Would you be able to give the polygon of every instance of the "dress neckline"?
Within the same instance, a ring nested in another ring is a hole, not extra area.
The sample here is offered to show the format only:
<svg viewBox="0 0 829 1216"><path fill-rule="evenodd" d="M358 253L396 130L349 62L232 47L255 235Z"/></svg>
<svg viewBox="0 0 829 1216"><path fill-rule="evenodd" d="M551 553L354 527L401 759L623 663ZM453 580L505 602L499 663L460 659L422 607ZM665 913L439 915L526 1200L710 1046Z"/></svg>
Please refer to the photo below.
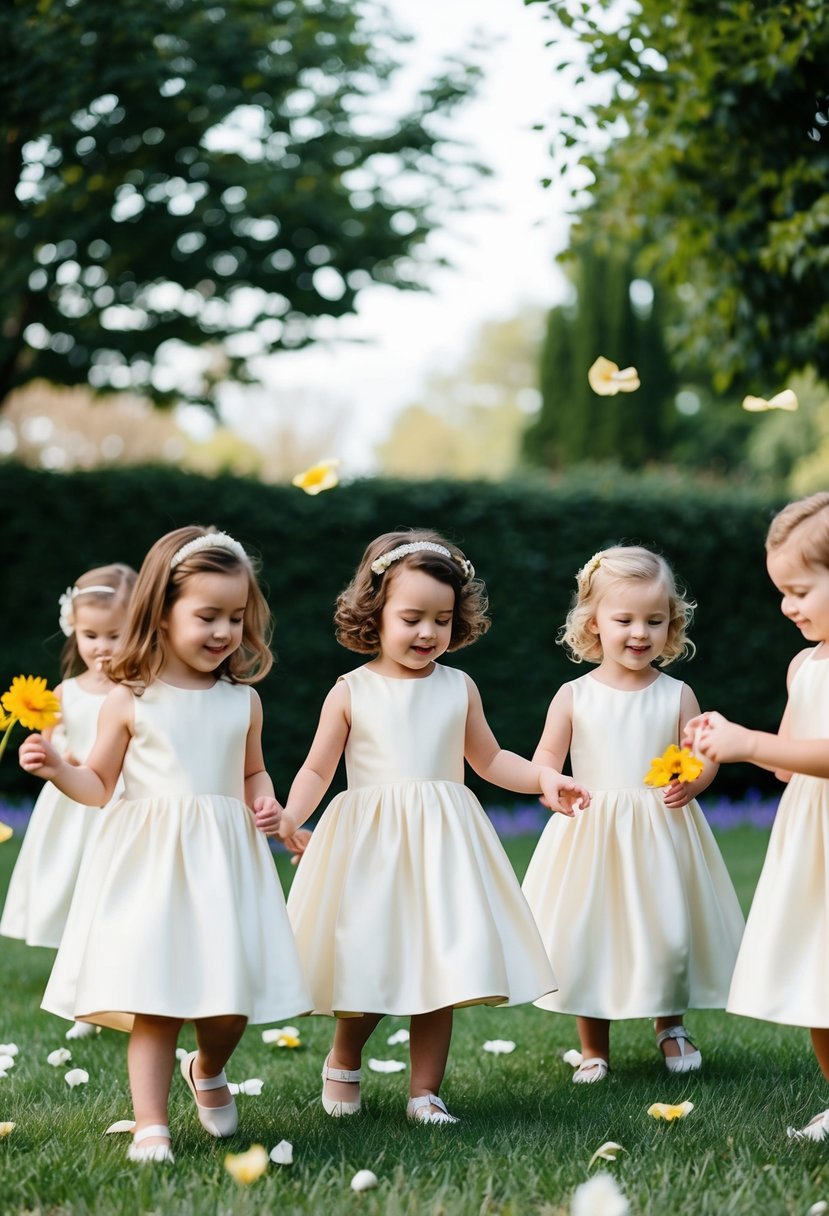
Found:
<svg viewBox="0 0 829 1216"><path fill-rule="evenodd" d="M375 677L383 679L396 684L410 684L423 683L433 678L438 669L439 665L436 661L433 661L433 668L426 676L412 677L400 677L390 676L376 670L366 665L356 669L358 671L364 671Z"/></svg>

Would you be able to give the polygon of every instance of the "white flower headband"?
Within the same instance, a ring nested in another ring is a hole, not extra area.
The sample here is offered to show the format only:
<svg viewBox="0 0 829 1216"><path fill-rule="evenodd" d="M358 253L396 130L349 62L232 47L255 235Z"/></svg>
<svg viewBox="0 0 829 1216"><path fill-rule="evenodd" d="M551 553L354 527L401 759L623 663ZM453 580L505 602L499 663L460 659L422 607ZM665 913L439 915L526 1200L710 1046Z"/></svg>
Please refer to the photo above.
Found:
<svg viewBox="0 0 829 1216"><path fill-rule="evenodd" d="M170 568L174 569L182 562L195 553L208 549L222 548L232 553L241 561L248 564L248 556L243 546L228 534L221 532L212 532L205 535L198 537L182 546L172 557L170 563Z"/></svg>
<svg viewBox="0 0 829 1216"><path fill-rule="evenodd" d="M74 631L73 601L80 595L95 594L115 594L115 588L105 585L93 585L80 588L76 586L68 587L64 593L59 597L59 626L66 637L70 637Z"/></svg>
<svg viewBox="0 0 829 1216"><path fill-rule="evenodd" d="M436 552L457 562L463 573L466 582L474 578L475 570L471 562L464 558L452 554L450 550L439 544L427 541L420 541L403 544L378 557L371 565L372 572L378 575L383 575L392 563L412 553L423 551Z"/></svg>

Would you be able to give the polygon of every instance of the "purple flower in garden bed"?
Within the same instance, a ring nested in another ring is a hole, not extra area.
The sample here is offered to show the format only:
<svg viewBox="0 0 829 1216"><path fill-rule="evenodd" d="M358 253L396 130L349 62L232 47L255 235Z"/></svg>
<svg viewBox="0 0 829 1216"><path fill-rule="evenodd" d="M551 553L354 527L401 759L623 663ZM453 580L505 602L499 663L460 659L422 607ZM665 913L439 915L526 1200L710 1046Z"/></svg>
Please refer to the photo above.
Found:
<svg viewBox="0 0 829 1216"><path fill-rule="evenodd" d="M33 803L29 802L11 804L0 797L0 822L4 823L12 828L15 836L20 836L24 834L32 811Z"/></svg>

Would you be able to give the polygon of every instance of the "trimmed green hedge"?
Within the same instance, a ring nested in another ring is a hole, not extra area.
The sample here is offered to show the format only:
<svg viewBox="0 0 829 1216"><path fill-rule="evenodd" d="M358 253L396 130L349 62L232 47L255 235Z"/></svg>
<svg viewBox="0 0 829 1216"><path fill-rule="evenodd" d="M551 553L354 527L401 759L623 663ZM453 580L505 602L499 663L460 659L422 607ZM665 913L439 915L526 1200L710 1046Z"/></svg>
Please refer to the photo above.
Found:
<svg viewBox="0 0 829 1216"><path fill-rule="evenodd" d="M409 526L437 528L462 545L489 588L493 625L488 636L448 660L469 671L479 684L491 724L502 745L530 755L539 737L548 703L560 683L588 669L571 664L554 639L566 611L577 568L597 549L616 541L641 542L663 551L699 605L693 630L698 656L672 670L693 686L701 702L758 727L775 730L785 701L785 670L801 639L780 614L777 596L765 572L763 540L775 504L746 489L694 489L664 480L605 477L551 488L543 484L361 481L311 498L296 490L227 477L208 479L153 467L65 475L5 464L0 469L4 513L0 541L2 567L0 689L20 672L57 678L62 637L57 628L58 596L86 568L120 559L138 567L148 546L165 531L188 523L214 524L236 536L262 560L263 579L276 621L277 667L259 689L265 704L265 755L282 797L313 736L321 701L338 674L361 661L335 644L332 625L334 598L350 577L366 543L379 532ZM736 795L747 785L768 785L771 780L749 766L724 769L715 788ZM17 768L12 751L5 760L1 785L6 793L30 794L40 787ZM509 803L512 796L475 785L489 803Z"/></svg>

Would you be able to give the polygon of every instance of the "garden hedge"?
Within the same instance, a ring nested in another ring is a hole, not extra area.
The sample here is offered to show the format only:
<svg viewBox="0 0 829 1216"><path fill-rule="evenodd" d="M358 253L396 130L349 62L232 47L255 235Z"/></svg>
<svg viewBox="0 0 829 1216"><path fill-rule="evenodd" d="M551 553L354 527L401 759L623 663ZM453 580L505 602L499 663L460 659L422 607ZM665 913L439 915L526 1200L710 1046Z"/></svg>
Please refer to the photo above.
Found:
<svg viewBox="0 0 829 1216"><path fill-rule="evenodd" d="M310 743L323 697L337 676L361 660L337 646L332 629L332 607L368 540L380 532L406 526L436 527L462 546L488 585L493 626L482 640L448 660L469 671L479 684L490 721L502 745L530 755L541 731L548 702L560 683L588 670L572 664L555 642L579 567L596 549L621 540L655 546L671 561L698 606L693 632L698 656L671 669L693 686L701 702L758 727L775 730L784 703L786 666L801 643L795 629L781 617L778 598L765 573L763 540L775 503L748 488L694 488L662 478L585 477L553 487L540 483L404 482L363 479L311 498L294 488L229 477L209 479L159 467L57 474L6 463L0 466L4 512L0 540L4 588L0 601L0 689L19 672L57 678L62 636L57 629L58 595L85 569L117 559L138 566L150 543L168 529L192 522L215 525L237 537L261 559L264 582L275 617L276 667L259 688L265 705L265 748L269 766L282 797ZM735 766L720 774L716 788L735 796L748 784L768 787L771 780L754 768ZM0 773L1 792L25 798L40 787L17 768L11 749ZM512 798L474 780L470 781L489 804L508 804Z"/></svg>

